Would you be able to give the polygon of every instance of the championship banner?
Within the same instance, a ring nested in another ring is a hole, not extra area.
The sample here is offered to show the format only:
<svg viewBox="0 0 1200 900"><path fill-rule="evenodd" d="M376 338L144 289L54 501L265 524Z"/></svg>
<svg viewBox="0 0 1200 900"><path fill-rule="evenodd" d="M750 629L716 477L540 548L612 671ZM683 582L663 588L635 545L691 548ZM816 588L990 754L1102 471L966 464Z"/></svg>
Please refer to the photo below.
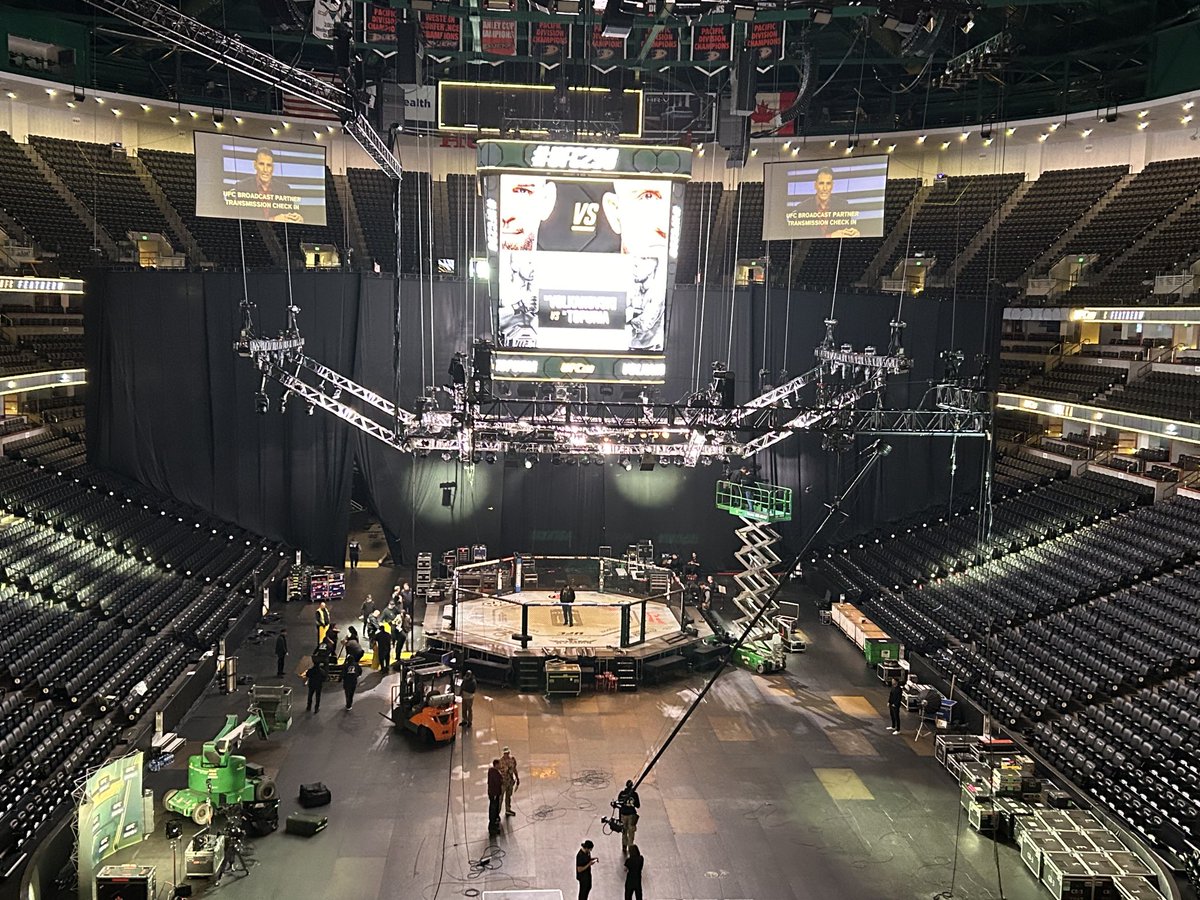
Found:
<svg viewBox="0 0 1200 900"><path fill-rule="evenodd" d="M431 13L422 13L420 16L421 42L428 51L446 50L460 50L462 33L461 20L455 16Z"/></svg>
<svg viewBox="0 0 1200 900"><path fill-rule="evenodd" d="M610 69L626 58L626 38L608 37L603 35L602 25L594 25L591 34L591 56L594 67L606 72L605 65Z"/></svg>
<svg viewBox="0 0 1200 900"><path fill-rule="evenodd" d="M395 43L396 37L398 14L396 10L384 4L372 3L364 3L363 39L364 43Z"/></svg>
<svg viewBox="0 0 1200 900"><path fill-rule="evenodd" d="M539 22L530 23L529 36L530 53L543 68L553 68L560 64L570 46L571 36L571 25L560 22Z"/></svg>
<svg viewBox="0 0 1200 900"><path fill-rule="evenodd" d="M795 136L795 118L784 124L781 117L782 112L790 108L797 98L797 91L783 91L781 92L756 92L755 110L750 117L751 134L772 134L780 136Z"/></svg>
<svg viewBox="0 0 1200 900"><path fill-rule="evenodd" d="M778 62L783 57L784 37L784 22L764 22L754 21L751 26L746 42L746 49L751 52L756 67L761 71L765 71Z"/></svg>
<svg viewBox="0 0 1200 900"><path fill-rule="evenodd" d="M691 60L697 67L712 74L726 67L730 63L732 51L732 40L730 25L699 25L692 28Z"/></svg>
<svg viewBox="0 0 1200 900"><path fill-rule="evenodd" d="M484 18L481 22L480 38L481 42L481 51L486 55L511 57L517 55L517 21L509 19Z"/></svg>
<svg viewBox="0 0 1200 900"><path fill-rule="evenodd" d="M655 37L647 57L648 61L674 61L680 59L680 46L678 33L672 28L664 27ZM644 43L645 35L641 39Z"/></svg>

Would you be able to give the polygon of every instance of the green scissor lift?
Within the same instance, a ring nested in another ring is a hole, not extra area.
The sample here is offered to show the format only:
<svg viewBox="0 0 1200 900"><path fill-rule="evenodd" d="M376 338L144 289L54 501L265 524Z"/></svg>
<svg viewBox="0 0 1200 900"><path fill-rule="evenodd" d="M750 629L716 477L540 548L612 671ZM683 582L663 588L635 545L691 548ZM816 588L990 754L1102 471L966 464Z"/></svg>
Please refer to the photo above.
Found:
<svg viewBox="0 0 1200 900"><path fill-rule="evenodd" d="M743 615L732 624L743 628L768 604L775 606L770 598L779 583L772 570L781 560L772 547L781 539L771 524L792 520L792 490L763 483L748 485L719 480L716 492L716 506L741 520L744 525L734 531L743 545L734 555L745 569L734 577L741 589L733 601ZM786 665L787 648L775 624L776 608L767 610L735 654L734 661L760 674L782 670Z"/></svg>

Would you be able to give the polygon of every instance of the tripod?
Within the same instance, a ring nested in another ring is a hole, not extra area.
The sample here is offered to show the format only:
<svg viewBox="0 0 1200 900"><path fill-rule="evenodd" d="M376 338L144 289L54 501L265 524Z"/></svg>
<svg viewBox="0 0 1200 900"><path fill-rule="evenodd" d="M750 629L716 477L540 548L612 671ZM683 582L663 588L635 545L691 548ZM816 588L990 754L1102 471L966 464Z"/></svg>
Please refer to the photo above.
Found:
<svg viewBox="0 0 1200 900"><path fill-rule="evenodd" d="M254 862L250 857L250 849L247 842L242 813L239 807L229 807L226 815L227 821L224 833L225 841L225 851L220 868L215 875L212 884L217 887L224 875L228 874L243 877L249 874L249 866Z"/></svg>

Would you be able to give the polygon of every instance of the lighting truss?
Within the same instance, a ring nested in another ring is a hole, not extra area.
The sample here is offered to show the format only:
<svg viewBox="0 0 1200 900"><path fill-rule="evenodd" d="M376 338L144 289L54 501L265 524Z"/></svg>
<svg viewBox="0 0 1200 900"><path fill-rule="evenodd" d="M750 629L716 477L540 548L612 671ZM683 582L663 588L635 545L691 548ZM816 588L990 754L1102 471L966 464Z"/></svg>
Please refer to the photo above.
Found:
<svg viewBox="0 0 1200 900"><path fill-rule="evenodd" d="M114 17L141 28L149 34L239 73L337 114L346 132L352 136L391 179L399 179L402 171L399 162L359 108L351 92L321 80L311 73L293 67L269 54L264 53L157 0L86 0L89 4Z"/></svg>

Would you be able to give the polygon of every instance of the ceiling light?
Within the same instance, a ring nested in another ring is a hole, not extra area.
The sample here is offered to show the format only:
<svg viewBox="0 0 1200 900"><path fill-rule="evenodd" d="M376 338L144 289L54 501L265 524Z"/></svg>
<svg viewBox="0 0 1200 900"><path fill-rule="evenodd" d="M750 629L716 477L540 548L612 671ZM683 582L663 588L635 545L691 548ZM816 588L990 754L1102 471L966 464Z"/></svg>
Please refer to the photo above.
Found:
<svg viewBox="0 0 1200 900"><path fill-rule="evenodd" d="M141 104L141 108L143 112L148 112L151 110L151 106L147 104Z"/></svg>
<svg viewBox="0 0 1200 900"><path fill-rule="evenodd" d="M72 109L76 108L76 103L73 101L68 101L67 104L68 108Z"/></svg>
<svg viewBox="0 0 1200 900"><path fill-rule="evenodd" d="M1194 101L1189 101L1183 104L1183 108L1186 112L1194 107Z"/></svg>
<svg viewBox="0 0 1200 900"><path fill-rule="evenodd" d="M174 124L178 124L180 120L178 116L174 115L170 115L169 120Z"/></svg>
<svg viewBox="0 0 1200 900"><path fill-rule="evenodd" d="M872 140L872 144L871 145L872 147L876 147L880 145L880 139L877 138Z"/></svg>
<svg viewBox="0 0 1200 900"><path fill-rule="evenodd" d="M314 130L313 133L314 139L319 140L321 139L322 135L320 131Z"/></svg>
<svg viewBox="0 0 1200 900"><path fill-rule="evenodd" d="M57 90L50 88L45 89L46 94L52 98L57 95Z"/></svg>
<svg viewBox="0 0 1200 900"><path fill-rule="evenodd" d="M950 145L950 141L947 141L942 143L940 149L944 151L944 150L948 149Z"/></svg>
<svg viewBox="0 0 1200 900"><path fill-rule="evenodd" d="M828 143L830 148L835 148L837 144L837 140L835 139L836 140L832 140Z"/></svg>
<svg viewBox="0 0 1200 900"><path fill-rule="evenodd" d="M199 113L197 111L191 110L193 111L189 111L189 114L192 119L196 119L199 117Z"/></svg>
<svg viewBox="0 0 1200 900"><path fill-rule="evenodd" d="M961 133L960 138L959 137L960 142L965 141L969 138L970 132L969 130Z"/></svg>
<svg viewBox="0 0 1200 900"><path fill-rule="evenodd" d="M1089 128L1085 129L1081 132L1081 137L1086 138L1092 134L1093 129Z"/></svg>
<svg viewBox="0 0 1200 900"><path fill-rule="evenodd" d="M95 96L95 101L100 105L104 105L105 101L106 100L102 97L97 96L96 98Z"/></svg>
<svg viewBox="0 0 1200 900"><path fill-rule="evenodd" d="M705 150L704 146L702 144L697 151L697 156L702 157L704 156Z"/></svg>
<svg viewBox="0 0 1200 900"><path fill-rule="evenodd" d="M10 91L7 92L7 97L10 99L16 99L18 95L17 96L16 92L10 90Z"/></svg>
<svg viewBox="0 0 1200 900"><path fill-rule="evenodd" d="M282 123L284 129L287 130L291 128L291 124L290 123L286 121Z"/></svg>
<svg viewBox="0 0 1200 900"><path fill-rule="evenodd" d="M797 147L798 148L793 148L791 151L791 155L794 157L798 156L799 148Z"/></svg>
<svg viewBox="0 0 1200 900"><path fill-rule="evenodd" d="M1137 126L1138 131L1143 131L1149 127L1150 123L1149 121L1141 121Z"/></svg>
<svg viewBox="0 0 1200 900"><path fill-rule="evenodd" d="M331 134L334 133L335 129L333 125L327 125L326 128L327 132Z"/></svg>
<svg viewBox="0 0 1200 900"><path fill-rule="evenodd" d="M239 116L235 116L235 120L236 124L241 125L245 122L243 118Z"/></svg>
<svg viewBox="0 0 1200 900"><path fill-rule="evenodd" d="M1182 125L1188 125L1192 121L1194 117L1190 114L1189 114L1182 117L1180 121Z"/></svg>
<svg viewBox="0 0 1200 900"><path fill-rule="evenodd" d="M750 156L753 157L757 156L758 152L757 148L752 148L750 152Z"/></svg>
<svg viewBox="0 0 1200 900"><path fill-rule="evenodd" d="M896 149L896 145L894 144L890 144L887 149L888 154L889 153L893 153Z"/></svg>
<svg viewBox="0 0 1200 900"><path fill-rule="evenodd" d="M1049 131L1052 133L1058 130L1061 123L1054 122L1049 125Z"/></svg>
<svg viewBox="0 0 1200 900"><path fill-rule="evenodd" d="M782 150L786 150L790 149L791 145L791 141L785 141L782 145Z"/></svg>
<svg viewBox="0 0 1200 900"><path fill-rule="evenodd" d="M279 129L271 126L270 131L272 135L278 135L279 131Z"/></svg>
<svg viewBox="0 0 1200 900"><path fill-rule="evenodd" d="M1147 117L1150 111L1148 109L1144 109L1139 111L1137 115L1138 119L1143 119Z"/></svg>
<svg viewBox="0 0 1200 900"><path fill-rule="evenodd" d="M1012 136L1015 134L1016 128L1014 127L1010 127L1006 129L1006 136Z"/></svg>
<svg viewBox="0 0 1200 900"><path fill-rule="evenodd" d="M985 147L991 145L993 141L993 138L989 137L988 138L984 138L982 142Z"/></svg>
<svg viewBox="0 0 1200 900"><path fill-rule="evenodd" d="M112 112L114 116L119 117L122 115L122 111L118 108L114 108L113 107Z"/></svg>
<svg viewBox="0 0 1200 900"><path fill-rule="evenodd" d="M923 134L916 139L916 144L922 144L927 140L927 136Z"/></svg>
<svg viewBox="0 0 1200 900"><path fill-rule="evenodd" d="M212 113L212 120L214 124L219 124L223 123L224 119L224 113L222 110L218 110L214 109Z"/></svg>
<svg viewBox="0 0 1200 900"><path fill-rule="evenodd" d="M1038 142L1044 142L1048 139L1049 135L1048 133L1041 133L1038 138Z"/></svg>

